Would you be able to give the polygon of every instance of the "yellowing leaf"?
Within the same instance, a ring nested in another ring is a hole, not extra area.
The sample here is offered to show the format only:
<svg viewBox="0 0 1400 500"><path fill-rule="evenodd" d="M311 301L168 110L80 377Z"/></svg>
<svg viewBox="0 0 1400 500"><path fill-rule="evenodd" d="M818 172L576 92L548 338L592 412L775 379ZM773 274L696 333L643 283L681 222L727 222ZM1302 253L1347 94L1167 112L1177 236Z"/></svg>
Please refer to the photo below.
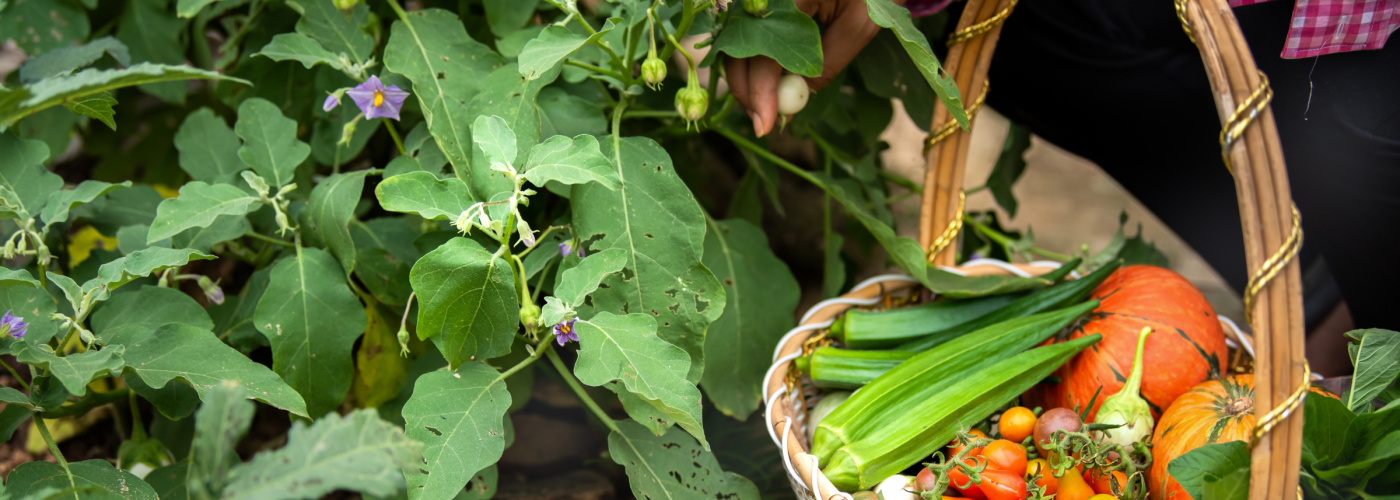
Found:
<svg viewBox="0 0 1400 500"><path fill-rule="evenodd" d="M365 309L368 321L366 331L356 355L357 374L353 382L351 394L356 408L376 408L395 397L407 376L408 360L400 356L396 335L399 320L382 307L371 305Z"/></svg>

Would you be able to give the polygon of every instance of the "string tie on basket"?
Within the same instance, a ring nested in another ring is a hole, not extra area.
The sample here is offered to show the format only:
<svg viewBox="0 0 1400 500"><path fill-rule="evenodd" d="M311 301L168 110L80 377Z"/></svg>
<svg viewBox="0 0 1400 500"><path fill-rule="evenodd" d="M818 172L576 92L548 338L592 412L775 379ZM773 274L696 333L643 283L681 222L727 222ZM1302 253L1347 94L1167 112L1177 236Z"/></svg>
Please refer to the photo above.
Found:
<svg viewBox="0 0 1400 500"><path fill-rule="evenodd" d="M965 42L990 31L998 25L1005 21L1017 4L1019 0L1011 0L1007 7L985 20L956 31L950 35L946 45L949 47Z"/></svg>
<svg viewBox="0 0 1400 500"><path fill-rule="evenodd" d="M924 154L927 155L934 145L950 137L960 129L956 120L949 118L946 122L939 126L927 139L924 147ZM965 111L970 120L983 105L986 101L989 90L989 80L984 80L984 84L981 91L971 105Z"/></svg>
<svg viewBox="0 0 1400 500"><path fill-rule="evenodd" d="M962 229L965 212L965 192L960 190L958 194L958 205L952 219L941 235L939 235L930 246L927 253L927 260L930 264L933 263L937 256L953 242Z"/></svg>
<svg viewBox="0 0 1400 500"><path fill-rule="evenodd" d="M1302 405L1311 387L1311 373L1309 363L1304 358L1304 375L1301 385L1281 404L1258 419L1256 426L1252 434L1249 446L1252 450L1264 436L1290 416L1294 411Z"/></svg>
<svg viewBox="0 0 1400 500"><path fill-rule="evenodd" d="M1257 297L1267 283L1275 277L1294 259L1301 249L1303 238L1300 214L1295 203L1291 208L1291 230L1289 235L1277 251L1266 260L1250 279L1245 290L1244 299L1246 318L1252 326Z"/></svg>

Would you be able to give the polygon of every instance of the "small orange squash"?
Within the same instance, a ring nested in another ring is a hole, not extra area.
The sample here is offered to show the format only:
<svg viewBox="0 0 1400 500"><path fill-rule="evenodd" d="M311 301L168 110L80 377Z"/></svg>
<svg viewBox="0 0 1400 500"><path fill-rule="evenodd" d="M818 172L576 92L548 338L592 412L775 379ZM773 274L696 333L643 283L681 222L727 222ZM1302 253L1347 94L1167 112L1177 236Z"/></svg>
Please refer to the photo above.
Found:
<svg viewBox="0 0 1400 500"><path fill-rule="evenodd" d="M1252 374L1243 374L1205 382L1195 387L1175 400L1158 421L1153 438L1153 463L1148 473L1150 498L1161 500L1185 500L1191 498L1168 473L1167 468L1171 461L1191 450L1207 444L1249 440L1255 426L1254 378ZM1334 398L1338 396L1314 387L1311 392Z"/></svg>

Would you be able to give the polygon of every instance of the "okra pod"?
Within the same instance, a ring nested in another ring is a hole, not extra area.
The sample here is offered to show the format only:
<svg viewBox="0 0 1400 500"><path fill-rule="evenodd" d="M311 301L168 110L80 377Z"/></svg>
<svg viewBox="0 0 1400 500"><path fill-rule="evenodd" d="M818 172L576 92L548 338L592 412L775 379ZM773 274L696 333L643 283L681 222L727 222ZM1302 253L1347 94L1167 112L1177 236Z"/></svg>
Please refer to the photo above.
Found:
<svg viewBox="0 0 1400 500"><path fill-rule="evenodd" d="M1016 300L1001 308L968 322L952 328L918 338L894 348L896 350L916 352L924 351L965 334L1008 320L1062 307L1079 302L1090 296L1095 288L1121 265L1121 261L1115 261L1082 278L1066 281L1032 293Z"/></svg>
<svg viewBox="0 0 1400 500"><path fill-rule="evenodd" d="M977 331L914 356L870 382L819 424L814 434L812 453L824 462L838 449L864 438L895 416L904 415L971 373L1014 356L1040 343L1097 306L1099 302L1092 300L1082 304L1059 310L1011 320Z"/></svg>
<svg viewBox="0 0 1400 500"><path fill-rule="evenodd" d="M932 397L921 399L918 405L907 412L887 413L891 420L872 426L870 433L833 453L822 472L836 487L844 491L866 488L924 459L950 441L958 430L989 416L999 407L1032 387L1085 348L1099 341L1102 336L1094 334L1069 341L1032 349L961 377L957 382ZM848 406L854 397L841 406Z"/></svg>
<svg viewBox="0 0 1400 500"><path fill-rule="evenodd" d="M926 335L959 326L1001 308L1026 295L1025 292L961 300L941 300L907 307L881 311L850 310L832 324L830 334L845 346L852 349L876 349L893 347Z"/></svg>
<svg viewBox="0 0 1400 500"><path fill-rule="evenodd" d="M879 350L856 350L842 349L828 346L816 349L811 355L795 360L798 369L807 372L816 386L829 389L858 389L916 354L912 352Z"/></svg>

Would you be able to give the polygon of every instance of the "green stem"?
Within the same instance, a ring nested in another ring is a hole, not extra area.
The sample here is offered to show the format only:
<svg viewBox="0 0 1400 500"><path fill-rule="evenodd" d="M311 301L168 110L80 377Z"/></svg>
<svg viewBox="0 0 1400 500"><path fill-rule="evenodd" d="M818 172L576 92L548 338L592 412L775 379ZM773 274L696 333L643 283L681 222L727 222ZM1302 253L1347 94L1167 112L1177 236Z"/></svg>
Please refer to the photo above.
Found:
<svg viewBox="0 0 1400 500"><path fill-rule="evenodd" d="M523 260L517 255L511 255L511 258L514 262L514 268L518 271L517 274L519 278L520 284L519 288L521 297L520 298L522 305L532 303L530 290L525 272Z"/></svg>
<svg viewBox="0 0 1400 500"><path fill-rule="evenodd" d="M1015 240L976 220L970 215L964 213L964 223L970 225L978 232L986 236L995 242L1005 247L1009 247L1015 244ZM1075 257L1035 247L1029 247L1026 252L1061 261L1069 261Z"/></svg>
<svg viewBox="0 0 1400 500"><path fill-rule="evenodd" d="M536 248L540 246L537 242L543 242L548 235L553 231L557 229L562 229L569 226L567 225L563 226L550 226L536 238L537 243L535 246L527 248L527 249L516 256L522 259L525 257Z"/></svg>
<svg viewBox="0 0 1400 500"><path fill-rule="evenodd" d="M398 149L400 155L407 156L406 150L393 122L388 118L383 118L385 126Z"/></svg>
<svg viewBox="0 0 1400 500"><path fill-rule="evenodd" d="M984 184L984 185L980 186L970 189L964 191L964 194L968 196L988 189L988 186Z"/></svg>
<svg viewBox="0 0 1400 500"><path fill-rule="evenodd" d="M677 118L681 115L676 111L654 110L633 110L625 113L624 119L633 118Z"/></svg>
<svg viewBox="0 0 1400 500"><path fill-rule="evenodd" d="M604 412L601 408L587 393L558 355L558 354L551 349L546 353L555 369L579 398L603 423L607 427L614 433L621 433L621 432L614 420Z"/></svg>
<svg viewBox="0 0 1400 500"><path fill-rule="evenodd" d="M19 382L26 392L32 392L30 384L21 377L18 372L2 359L0 359L0 365L3 365L6 370Z"/></svg>
<svg viewBox="0 0 1400 500"><path fill-rule="evenodd" d="M293 247L294 244L281 239L275 238L251 231L244 233L244 236L264 241L271 244L286 247Z"/></svg>
<svg viewBox="0 0 1400 500"><path fill-rule="evenodd" d="M57 461L69 477L70 485L74 491L74 499L79 498L76 492L77 489L76 484L68 463L59 449L42 417L36 415L33 420L42 437Z"/></svg>
<svg viewBox="0 0 1400 500"><path fill-rule="evenodd" d="M546 262L545 266L541 271L540 276L534 289L531 296L531 303L538 301L539 295L542 289L543 283L547 276L550 269L553 265L553 260L551 260Z"/></svg>
<svg viewBox="0 0 1400 500"><path fill-rule="evenodd" d="M589 70L618 79L620 81L624 81L623 77L620 73L597 66L571 59L570 59L565 62L565 64Z"/></svg>
<svg viewBox="0 0 1400 500"><path fill-rule="evenodd" d="M90 395L83 398L76 403L59 407L51 411L45 411L39 414L46 419L56 419L64 417L82 415L93 408L118 401L127 397L127 393L131 392L129 388L124 387L101 393L93 391Z"/></svg>
<svg viewBox="0 0 1400 500"><path fill-rule="evenodd" d="M132 429L130 438L134 441L141 442L146 440L147 436L138 403L138 399L135 392L128 392L129 404L132 417Z"/></svg>
<svg viewBox="0 0 1400 500"><path fill-rule="evenodd" d="M687 34L694 20L696 11L694 0L684 0L684 7L681 21L675 32L682 38ZM667 45L662 51L660 57L663 61L669 59L678 46L673 46ZM661 31L665 31L663 26Z"/></svg>
<svg viewBox="0 0 1400 500"><path fill-rule="evenodd" d="M551 350L550 339L547 337L535 346L535 352L531 355L516 365L503 372L498 376L497 380L504 380L519 371L533 363L541 357L547 351Z"/></svg>
<svg viewBox="0 0 1400 500"><path fill-rule="evenodd" d="M720 127L712 130L728 138L737 145L752 152L769 161L816 185L829 192L826 184L809 172L791 163L750 141L734 131Z"/></svg>

